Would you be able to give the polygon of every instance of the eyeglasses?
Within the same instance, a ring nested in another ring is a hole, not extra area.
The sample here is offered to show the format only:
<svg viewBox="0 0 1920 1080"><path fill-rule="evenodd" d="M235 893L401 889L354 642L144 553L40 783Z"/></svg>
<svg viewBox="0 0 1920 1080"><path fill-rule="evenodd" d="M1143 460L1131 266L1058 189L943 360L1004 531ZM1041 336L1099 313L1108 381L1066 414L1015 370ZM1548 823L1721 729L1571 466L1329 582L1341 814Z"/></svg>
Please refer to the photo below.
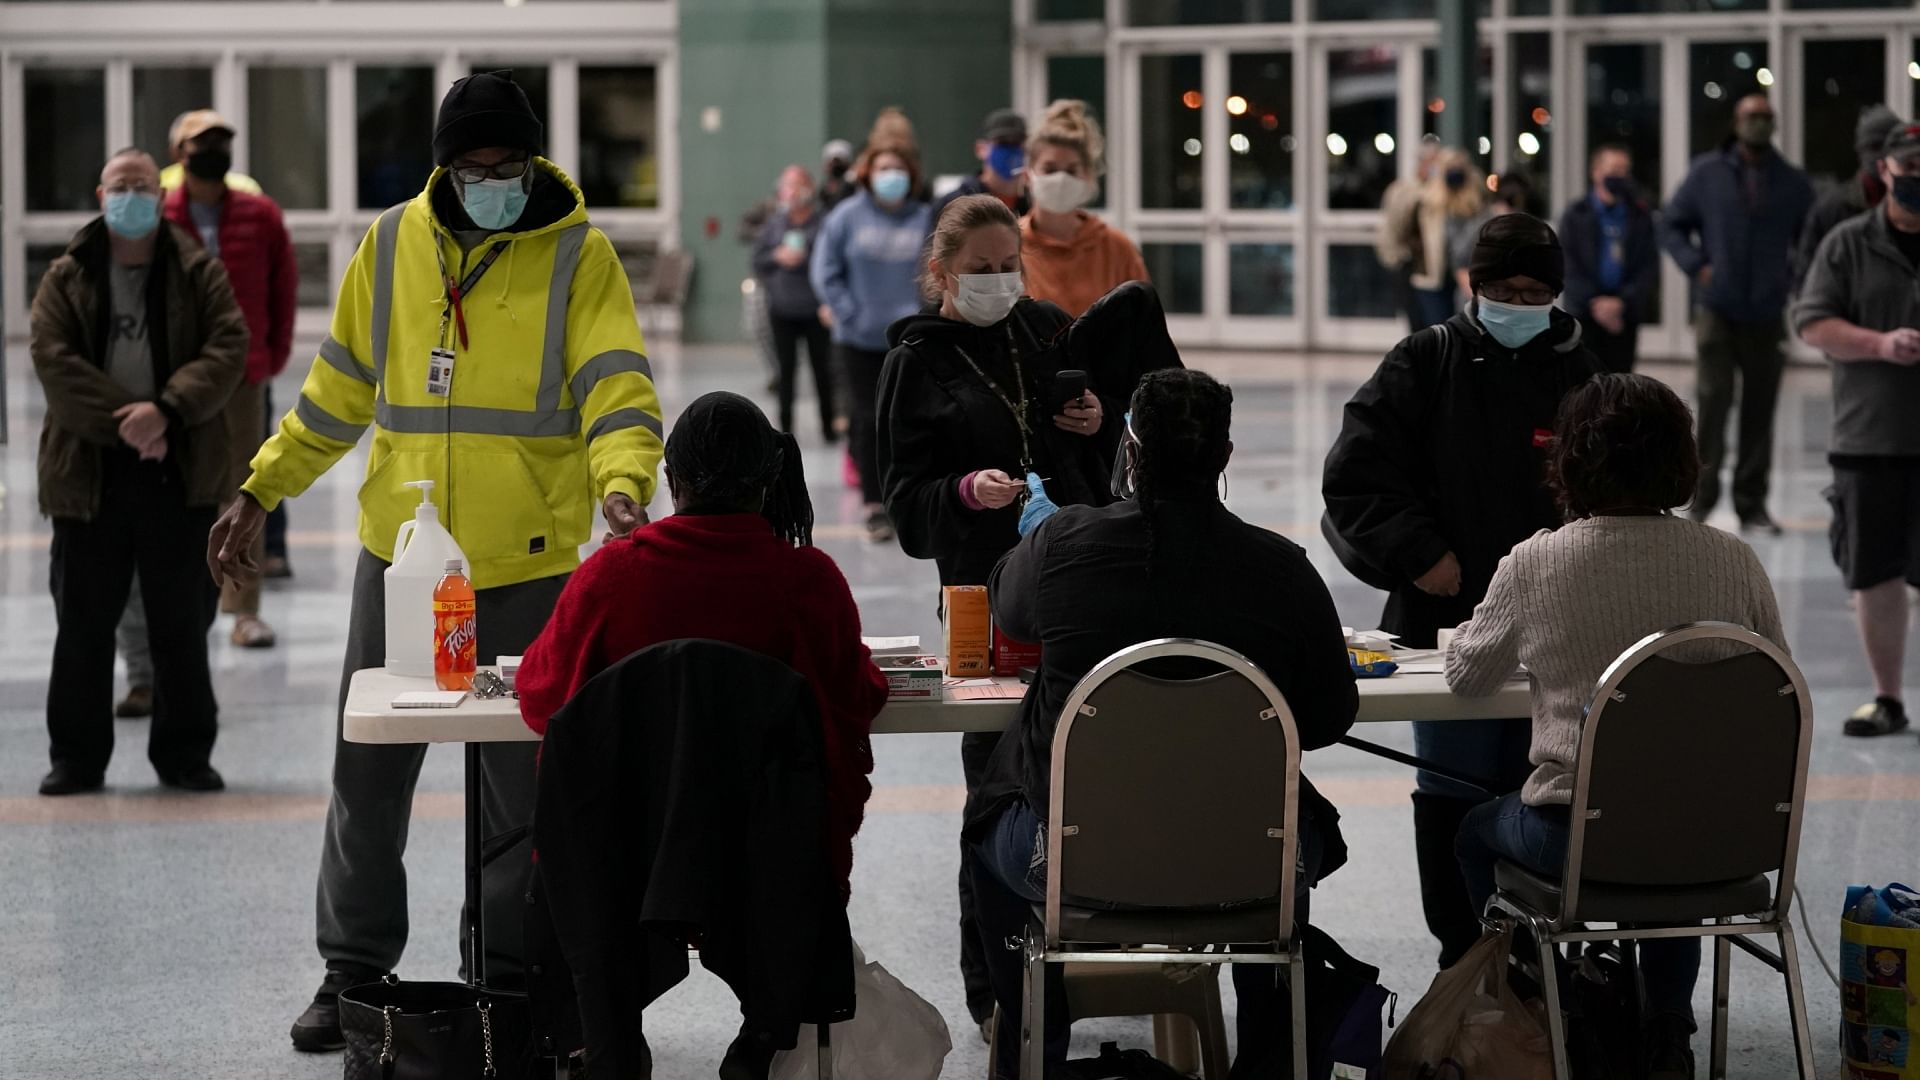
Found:
<svg viewBox="0 0 1920 1080"><path fill-rule="evenodd" d="M1555 291L1549 288L1517 289L1501 284L1488 284L1481 287L1478 294L1483 298L1497 303L1516 303L1535 306L1551 304L1557 295Z"/></svg>
<svg viewBox="0 0 1920 1080"><path fill-rule="evenodd" d="M526 172L530 163L528 159L520 159L500 162L490 166L455 166L450 170L461 183L474 184L490 179L508 180L521 178Z"/></svg>

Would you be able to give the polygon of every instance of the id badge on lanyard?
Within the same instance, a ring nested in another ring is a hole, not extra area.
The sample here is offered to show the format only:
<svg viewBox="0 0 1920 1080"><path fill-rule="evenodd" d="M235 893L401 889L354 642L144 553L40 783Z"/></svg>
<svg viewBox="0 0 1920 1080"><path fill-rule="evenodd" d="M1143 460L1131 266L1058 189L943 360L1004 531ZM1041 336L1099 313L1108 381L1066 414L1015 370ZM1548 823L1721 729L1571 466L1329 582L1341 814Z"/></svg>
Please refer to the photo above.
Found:
<svg viewBox="0 0 1920 1080"><path fill-rule="evenodd" d="M430 351L428 364L426 389L429 395L443 398L450 396L456 354L451 348L435 347Z"/></svg>
<svg viewBox="0 0 1920 1080"><path fill-rule="evenodd" d="M472 291L507 245L503 242L494 244L463 281L457 281L445 271L445 262L436 245L436 252L447 287L447 307L442 316L438 346L429 351L426 389L429 396L450 397L456 354L448 338L449 320L457 331L460 347L467 347L468 339L463 300Z"/></svg>

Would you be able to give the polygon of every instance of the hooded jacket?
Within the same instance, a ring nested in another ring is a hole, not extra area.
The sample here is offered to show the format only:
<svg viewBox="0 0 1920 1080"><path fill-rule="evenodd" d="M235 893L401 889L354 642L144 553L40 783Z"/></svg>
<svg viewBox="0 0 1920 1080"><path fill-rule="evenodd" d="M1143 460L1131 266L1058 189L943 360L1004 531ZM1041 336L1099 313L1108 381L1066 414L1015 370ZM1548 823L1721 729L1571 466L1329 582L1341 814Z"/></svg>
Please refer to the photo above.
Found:
<svg viewBox="0 0 1920 1080"><path fill-rule="evenodd" d="M1488 336L1469 307L1445 322L1410 335L1392 350L1345 407L1342 428L1324 465L1323 494L1336 550L1359 579L1394 582L1379 625L1413 648L1433 648L1437 629L1454 627L1470 618L1502 557L1533 533L1561 525L1561 516L1544 481L1545 452L1563 396L1600 370L1592 353L1581 342L1578 320L1555 308L1549 329L1516 351ZM1461 591L1454 597L1430 596L1413 585L1452 551L1462 568Z"/></svg>
<svg viewBox="0 0 1920 1080"><path fill-rule="evenodd" d="M246 317L251 336L247 358L246 383L254 386L281 373L289 361L296 312L298 277L291 241L279 206L268 197L229 188L220 204L218 258L227 268L235 297ZM204 247L205 243L192 216L187 191L181 186L168 192L163 202L163 214Z"/></svg>
<svg viewBox="0 0 1920 1080"><path fill-rule="evenodd" d="M1080 227L1073 237L1062 242L1039 230L1031 214L1021 219L1022 257L1028 294L1037 299L1051 301L1076 318L1111 290L1128 281L1148 281L1148 273L1141 255L1133 241L1093 214L1079 211Z"/></svg>
<svg viewBox="0 0 1920 1080"><path fill-rule="evenodd" d="M892 212L877 206L870 193L864 190L837 206L827 215L814 246L809 273L813 290L833 314L832 339L837 344L878 353L891 347L887 328L918 310L922 302L918 281L926 238L932 227L933 215L927 203L911 200Z"/></svg>
<svg viewBox="0 0 1920 1080"><path fill-rule="evenodd" d="M597 504L611 491L645 505L651 498L663 449L663 425L626 272L606 235L590 225L581 192L556 165L536 157L537 177L520 220L469 249L459 239L478 235L454 196L448 170L436 168L419 196L382 214L360 245L342 283L331 326L294 407L255 458L244 489L266 510L302 492L374 428L365 480L360 489L359 541L373 555L391 561L396 533L421 501L404 483L431 479L442 519L468 558L473 584L482 590L567 573L578 565L578 548L592 536ZM442 397L427 389L429 360L437 346L456 351L451 393ZM467 331L463 343L445 277L465 279L495 250L494 261L459 304Z"/></svg>
<svg viewBox="0 0 1920 1080"><path fill-rule="evenodd" d="M904 551L911 557L936 560L942 584L984 585L994 565L1018 541L1019 502L997 510L971 510L960 497L960 480L977 470L1000 469L1017 479L1022 476L1020 431L1007 401L1019 406L1021 386L1026 394L1030 454L1052 500L1059 505L1110 503L1108 480L1120 424L1113 403L1103 400L1105 420L1099 433L1087 437L1058 430L1051 421L1065 401L1054 401L1053 374L1077 366L1056 341L1069 323L1065 313L1050 303L1023 298L1003 322L984 328L945 318L931 309L896 322L888 331L891 346L878 389L878 458L885 504ZM982 381L980 372L993 381L1000 393Z"/></svg>
<svg viewBox="0 0 1920 1080"><path fill-rule="evenodd" d="M47 517L91 522L99 511L104 461L109 454L133 454L122 442L114 411L138 400L108 374L111 245L103 219L85 225L42 278L31 309L31 357L47 400L38 460L40 510ZM168 418L168 459L177 464L188 506L215 507L231 495L231 462L224 410L245 369L249 330L222 265L177 228L162 222L147 278L147 325L158 407Z"/></svg>

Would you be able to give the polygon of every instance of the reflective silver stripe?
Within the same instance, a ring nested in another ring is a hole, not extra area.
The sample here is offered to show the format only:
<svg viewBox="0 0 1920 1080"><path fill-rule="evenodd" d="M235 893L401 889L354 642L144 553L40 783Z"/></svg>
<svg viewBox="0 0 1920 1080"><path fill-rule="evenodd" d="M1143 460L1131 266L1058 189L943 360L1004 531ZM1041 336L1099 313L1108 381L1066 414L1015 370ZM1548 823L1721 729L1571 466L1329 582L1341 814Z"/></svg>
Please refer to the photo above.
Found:
<svg viewBox="0 0 1920 1080"><path fill-rule="evenodd" d="M384 373L387 365L397 236L406 208L406 203L384 211L378 221L375 233L376 243L371 318L371 350L376 383L384 383Z"/></svg>
<svg viewBox="0 0 1920 1080"><path fill-rule="evenodd" d="M319 357L334 369L349 377L370 385L375 383L375 374L360 363L346 346L329 336L322 343L319 349Z"/></svg>
<svg viewBox="0 0 1920 1080"><path fill-rule="evenodd" d="M584 407L588 397L599 382L608 377L622 373L635 372L651 380L652 376L649 360L644 356L631 350L610 350L590 358L575 374L570 384L573 400L576 406Z"/></svg>
<svg viewBox="0 0 1920 1080"><path fill-rule="evenodd" d="M642 427L650 431L657 437L663 435L663 425L660 419L636 408L626 408L604 415L593 423L587 434L586 441L589 446L601 436L633 427Z"/></svg>
<svg viewBox="0 0 1920 1080"><path fill-rule="evenodd" d="M382 400L376 407L376 422L384 430L398 434L438 434L447 433L532 438L575 436L580 430L579 412L570 409L544 413L470 406L394 406Z"/></svg>
<svg viewBox="0 0 1920 1080"><path fill-rule="evenodd" d="M559 408L562 388L565 382L566 321L571 284L578 266L588 226L583 223L565 229L558 235L547 304L542 373L535 404L536 412L549 412Z"/></svg>
<svg viewBox="0 0 1920 1080"><path fill-rule="evenodd" d="M294 410L295 414L308 429L321 436L348 444L357 443L365 429L366 424L355 425L335 417L303 393L299 397Z"/></svg>

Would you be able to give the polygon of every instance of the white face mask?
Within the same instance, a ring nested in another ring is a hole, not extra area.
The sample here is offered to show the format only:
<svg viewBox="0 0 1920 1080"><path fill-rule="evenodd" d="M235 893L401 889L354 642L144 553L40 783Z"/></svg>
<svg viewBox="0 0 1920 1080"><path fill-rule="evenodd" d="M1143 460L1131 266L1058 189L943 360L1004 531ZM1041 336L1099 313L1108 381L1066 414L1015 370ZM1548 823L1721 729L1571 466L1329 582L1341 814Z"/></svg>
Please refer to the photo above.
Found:
<svg viewBox="0 0 1920 1080"><path fill-rule="evenodd" d="M968 274L954 275L957 285L954 297L955 310L968 322L981 327L995 325L1008 316L1022 294L1024 287L1021 273L1014 272L995 274Z"/></svg>
<svg viewBox="0 0 1920 1080"><path fill-rule="evenodd" d="M1050 213L1062 214L1077 210L1092 200L1097 189L1094 183L1067 172L1032 174L1029 179L1034 205Z"/></svg>

